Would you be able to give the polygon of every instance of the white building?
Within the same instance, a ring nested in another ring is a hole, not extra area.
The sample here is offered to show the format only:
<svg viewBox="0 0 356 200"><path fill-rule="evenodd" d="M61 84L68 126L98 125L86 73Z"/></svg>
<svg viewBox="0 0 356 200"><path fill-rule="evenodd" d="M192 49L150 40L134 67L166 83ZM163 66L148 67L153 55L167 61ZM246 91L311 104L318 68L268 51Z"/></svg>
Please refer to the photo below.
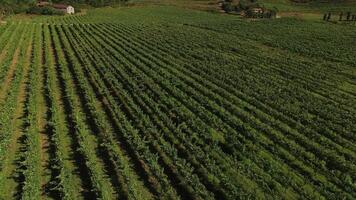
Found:
<svg viewBox="0 0 356 200"><path fill-rule="evenodd" d="M74 14L75 12L74 7L70 6L71 5L57 4L53 4L53 8L57 9L58 10L62 11L68 14Z"/></svg>
<svg viewBox="0 0 356 200"><path fill-rule="evenodd" d="M75 7L69 6L68 5L67 9L66 9L68 14L74 14L75 13L74 8Z"/></svg>

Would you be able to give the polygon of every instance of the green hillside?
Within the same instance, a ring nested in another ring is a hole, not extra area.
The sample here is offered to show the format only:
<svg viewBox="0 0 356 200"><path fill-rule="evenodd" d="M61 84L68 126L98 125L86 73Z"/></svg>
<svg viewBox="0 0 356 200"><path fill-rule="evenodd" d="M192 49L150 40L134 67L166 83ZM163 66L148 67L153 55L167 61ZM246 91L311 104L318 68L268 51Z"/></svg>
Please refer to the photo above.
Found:
<svg viewBox="0 0 356 200"><path fill-rule="evenodd" d="M278 10L278 15L282 17L291 17L296 18L316 20L320 20L324 14L330 12L334 14L338 14L341 12L345 13L350 12L356 13L356 0L344 0L340 1L336 0L332 1L326 0L325 1L313 0L304 2L288 0L254 0L255 3L268 9ZM194 1L186 0L133 0L128 2L132 4L143 5L166 5L185 8L197 10L209 11L214 12L220 12L223 10L218 6L218 1L212 0L192 0ZM237 0L226 0L228 1L232 1L234 5L241 1ZM250 2L250 0L240 0L243 2Z"/></svg>
<svg viewBox="0 0 356 200"><path fill-rule="evenodd" d="M345 12L352 11L356 12L356 1L352 0L348 1L336 1L338 0L332 1L311 1L304 3L299 3L294 1L288 0L260 0L260 3L261 2L268 7L275 7L284 12L330 12L328 11L334 12L338 12L342 11Z"/></svg>

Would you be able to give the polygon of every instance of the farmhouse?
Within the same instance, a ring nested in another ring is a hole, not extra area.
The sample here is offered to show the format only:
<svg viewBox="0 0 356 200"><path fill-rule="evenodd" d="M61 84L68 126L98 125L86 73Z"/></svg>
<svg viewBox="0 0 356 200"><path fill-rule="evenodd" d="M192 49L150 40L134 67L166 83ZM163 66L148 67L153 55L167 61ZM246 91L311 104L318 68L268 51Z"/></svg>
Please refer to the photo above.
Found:
<svg viewBox="0 0 356 200"><path fill-rule="evenodd" d="M68 14L74 14L75 12L74 7L70 6L71 5L59 4L52 4L49 2L44 1L40 1L37 3L37 7L52 7L57 10L61 11Z"/></svg>
<svg viewBox="0 0 356 200"><path fill-rule="evenodd" d="M263 8L257 7L253 8L252 7L251 11L256 14L260 14L263 13Z"/></svg>
<svg viewBox="0 0 356 200"><path fill-rule="evenodd" d="M75 8L69 5L59 4L53 4L52 7L56 9L64 12L68 14L73 14L75 13L74 9Z"/></svg>

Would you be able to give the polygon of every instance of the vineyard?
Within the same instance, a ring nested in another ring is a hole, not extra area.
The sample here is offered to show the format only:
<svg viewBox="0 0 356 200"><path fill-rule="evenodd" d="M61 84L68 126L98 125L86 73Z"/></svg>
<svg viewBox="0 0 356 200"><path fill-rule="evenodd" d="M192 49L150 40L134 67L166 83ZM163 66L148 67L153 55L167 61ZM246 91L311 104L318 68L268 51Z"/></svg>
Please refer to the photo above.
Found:
<svg viewBox="0 0 356 200"><path fill-rule="evenodd" d="M356 199L356 27L290 19L281 19L266 21L244 21L232 16L167 7L119 8L96 9L80 16L40 17L29 20L11 20L0 28L0 199L239 199Z"/></svg>

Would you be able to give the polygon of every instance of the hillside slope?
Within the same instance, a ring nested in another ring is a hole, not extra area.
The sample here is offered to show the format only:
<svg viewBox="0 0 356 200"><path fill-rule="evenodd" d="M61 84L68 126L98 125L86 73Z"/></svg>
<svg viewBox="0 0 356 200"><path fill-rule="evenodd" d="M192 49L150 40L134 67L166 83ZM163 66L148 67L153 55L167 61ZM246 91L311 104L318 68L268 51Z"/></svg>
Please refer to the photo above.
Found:
<svg viewBox="0 0 356 200"><path fill-rule="evenodd" d="M274 7L278 8L279 11L286 12L314 12L318 13L329 12L329 11L334 12L341 12L356 11L356 1L354 0L338 1L337 0L333 1L323 1L315 0L317 1L310 0L312 1L301 2L289 0L261 0L259 1L268 7Z"/></svg>

